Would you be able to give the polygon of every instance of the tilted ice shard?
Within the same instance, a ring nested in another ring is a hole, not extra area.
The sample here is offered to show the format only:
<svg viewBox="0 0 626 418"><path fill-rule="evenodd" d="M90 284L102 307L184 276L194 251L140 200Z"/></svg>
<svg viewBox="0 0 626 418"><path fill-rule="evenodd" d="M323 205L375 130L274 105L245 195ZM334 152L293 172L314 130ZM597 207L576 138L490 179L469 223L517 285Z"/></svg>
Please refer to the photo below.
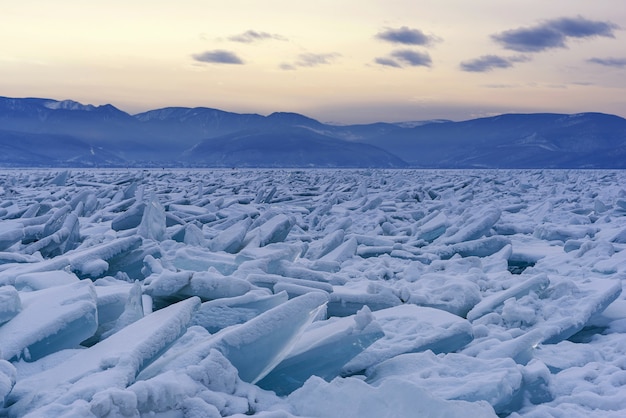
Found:
<svg viewBox="0 0 626 418"><path fill-rule="evenodd" d="M248 217L230 226L222 231L210 241L209 248L213 251L224 251L230 253L236 253L244 246L244 240L249 228L252 223L252 219Z"/></svg>
<svg viewBox="0 0 626 418"><path fill-rule="evenodd" d="M110 267L107 261L121 254L126 253L138 248L142 242L142 238L134 235L129 237L121 238L117 239L85 249L80 248L66 254L70 261L72 270L80 276L96 278L101 276Z"/></svg>
<svg viewBox="0 0 626 418"><path fill-rule="evenodd" d="M24 238L24 224L13 221L3 221L0 225L0 251L4 251Z"/></svg>
<svg viewBox="0 0 626 418"><path fill-rule="evenodd" d="M437 241L441 240L445 244L453 244L471 240L475 240L489 234L490 230L494 225L500 219L501 213L500 209L493 207L489 207L483 210L479 210L471 215L465 222L465 224L461 225L456 232L448 236L444 235Z"/></svg>
<svg viewBox="0 0 626 418"><path fill-rule="evenodd" d="M198 298L191 298L153 313L126 327L110 337L87 349L81 350L63 363L22 380L17 383L8 398L10 416L23 416L27 412L55 402L69 404L78 399L89 399L94 393L109 388L124 388L133 383L137 374L185 332L194 310L198 307L200 302Z"/></svg>
<svg viewBox="0 0 626 418"><path fill-rule="evenodd" d="M200 325L212 333L214 333L229 326L244 323L250 320L264 312L277 306L287 301L288 297L286 292L281 292L274 295L270 294L266 291L258 290L252 290L244 295L230 298L221 298L203 303L198 311L194 314L193 325Z"/></svg>
<svg viewBox="0 0 626 418"><path fill-rule="evenodd" d="M373 312L374 319L381 325L385 336L377 341L343 367L343 373L350 374L360 372L383 361L400 354L430 350L436 353L453 352L465 346L473 339L473 332L470 323L465 319L441 310L413 305L407 304Z"/></svg>
<svg viewBox="0 0 626 418"><path fill-rule="evenodd" d="M319 310L323 308L328 298L321 293L314 292L290 300L261 314L248 322L225 329L188 349L168 361L158 362L144 371L140 378L147 379L169 370L173 370L192 364L196 364L212 350L217 349L236 367L242 380L253 383L261 379L279 363L289 352L309 324L317 317Z"/></svg>
<svg viewBox="0 0 626 418"><path fill-rule="evenodd" d="M328 381L340 375L342 367L349 361L377 340L383 337L384 333L379 325L375 321L369 309L366 307L354 316L323 321L315 322L305 331L300 339L284 360L279 363L272 371L257 383L262 388L274 391L279 395L285 395L302 386L307 379L314 375L321 377Z"/></svg>
<svg viewBox="0 0 626 418"><path fill-rule="evenodd" d="M621 280L598 279L593 281L578 282L573 289L568 282L554 281L566 284L564 292L560 294L557 286L548 289L548 296L552 296L559 309L544 309L545 323L536 325L545 330L543 343L556 343L572 336L583 329L593 315L600 313L619 297L622 291Z"/></svg>
<svg viewBox="0 0 626 418"><path fill-rule="evenodd" d="M0 351L3 358L8 360L23 357L27 360L34 360L65 348L72 348L95 333L97 327L96 296L93 284L89 280L76 283L32 292L24 292L20 295L22 306L22 310L9 321L0 327Z"/></svg>
<svg viewBox="0 0 626 418"><path fill-rule="evenodd" d="M147 203L140 223L137 232L142 237L155 240L160 241L164 238L166 229L166 219L164 207L159 202L156 196L152 195L150 199Z"/></svg>
<svg viewBox="0 0 626 418"><path fill-rule="evenodd" d="M547 288L550 282L546 274L542 273L525 280L525 281L504 291L496 293L485 298L474 306L467 314L467 319L473 321L494 310L494 308L501 304L506 300L510 298L517 298L526 294L531 291L541 291Z"/></svg>
<svg viewBox="0 0 626 418"><path fill-rule="evenodd" d="M111 224L111 228L116 231L120 231L129 229L137 227L140 225L146 205L144 202L138 202L129 207L129 208L112 219Z"/></svg>

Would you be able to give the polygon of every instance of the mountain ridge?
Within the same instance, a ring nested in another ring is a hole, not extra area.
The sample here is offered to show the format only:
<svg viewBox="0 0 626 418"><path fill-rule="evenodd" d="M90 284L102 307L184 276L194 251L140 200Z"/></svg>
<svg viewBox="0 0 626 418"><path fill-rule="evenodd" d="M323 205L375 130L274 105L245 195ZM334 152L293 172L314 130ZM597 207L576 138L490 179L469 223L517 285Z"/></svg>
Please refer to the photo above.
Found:
<svg viewBox="0 0 626 418"><path fill-rule="evenodd" d="M253 113L235 113L207 107L165 107L131 115L111 105L85 105L69 99L21 98L0 97L0 166L76 166L199 167L233 166L248 167L281 167L474 168L626 168L626 118L595 112L571 114L549 113L506 114L460 121L437 120L345 125L326 124L304 115L291 112L275 112L265 116ZM20 141L36 146L36 150L18 146Z"/></svg>

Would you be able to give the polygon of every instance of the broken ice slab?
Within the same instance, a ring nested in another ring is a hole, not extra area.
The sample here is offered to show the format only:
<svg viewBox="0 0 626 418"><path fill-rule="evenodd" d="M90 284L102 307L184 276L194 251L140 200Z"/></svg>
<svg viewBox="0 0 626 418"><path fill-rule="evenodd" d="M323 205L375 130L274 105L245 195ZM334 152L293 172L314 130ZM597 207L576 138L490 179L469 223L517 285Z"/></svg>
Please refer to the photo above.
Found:
<svg viewBox="0 0 626 418"><path fill-rule="evenodd" d="M267 291L259 290L252 290L244 295L235 297L218 299L202 303L201 307L194 315L192 324L202 326L211 333L215 333L222 329L232 325L242 324L250 320L264 312L273 308L287 301L288 297L287 292L282 292L275 294L271 294Z"/></svg>
<svg viewBox="0 0 626 418"><path fill-rule="evenodd" d="M540 292L546 289L550 283L550 281L545 273L543 273L527 279L522 282L503 291L495 293L484 298L471 309L467 314L467 319L473 321L493 311L498 306L508 299L513 298L518 298L529 293L530 291Z"/></svg>
<svg viewBox="0 0 626 418"><path fill-rule="evenodd" d="M442 310L408 304L373 312L374 319L381 325L385 336L377 341L343 367L343 373L348 375L361 372L383 361L401 354L431 350L436 353L454 352L468 344L473 338L473 331L471 325L467 320Z"/></svg>
<svg viewBox="0 0 626 418"><path fill-rule="evenodd" d="M350 283L344 286L334 286L330 298L328 305L328 316L336 316L340 317L352 315L367 305L372 311L376 311L396 306L403 303L401 299L396 295L392 289L376 282L370 281L364 281Z"/></svg>
<svg viewBox="0 0 626 418"><path fill-rule="evenodd" d="M223 251L234 254L240 251L244 245L244 240L249 228L252 223L252 219L248 217L230 226L219 233L213 238L211 240L208 247L213 251Z"/></svg>
<svg viewBox="0 0 626 418"><path fill-rule="evenodd" d="M498 414L507 414L520 409L525 397L525 392L532 390L535 397L543 396L547 401L551 397L548 386L550 379L550 374L546 366L537 361L528 366L529 371L523 366L517 364L510 358L488 359L479 359L465 355L453 353L436 355L430 351L420 353L404 354L388 360L370 369L366 382L376 386L390 378L400 378L416 385L443 399L454 400L462 400L472 402L487 401Z"/></svg>
<svg viewBox="0 0 626 418"><path fill-rule="evenodd" d="M451 235L446 234L441 236L436 242L440 241L444 244L452 244L479 239L480 238L489 235L491 229L496 223L500 219L501 213L500 209L493 207L489 207L483 210L476 210L462 225L455 229L451 228L447 231Z"/></svg>
<svg viewBox="0 0 626 418"><path fill-rule="evenodd" d="M343 229L339 229L318 239L314 241L308 248L306 252L305 257L311 260L318 259L336 248L343 243L345 234Z"/></svg>
<svg viewBox="0 0 626 418"><path fill-rule="evenodd" d="M15 278L15 281L14 285L17 290L22 291L26 291L41 290L47 288L75 283L79 281L79 278L74 274L61 269L56 271L36 272L21 274Z"/></svg>
<svg viewBox="0 0 626 418"><path fill-rule="evenodd" d="M19 242L24 238L24 224L14 221L2 221L0 224L0 251L6 250L10 247Z"/></svg>
<svg viewBox="0 0 626 418"><path fill-rule="evenodd" d="M80 351L62 363L17 382L7 400L9 415L22 416L31 411L56 402L65 402L92 396L99 391L112 388L123 389L135 381L135 376L156 358L185 332L190 321L193 311L200 305L199 298L191 298L155 312L128 326L99 343L89 348Z"/></svg>
<svg viewBox="0 0 626 418"><path fill-rule="evenodd" d="M63 256L41 261L39 260L35 261L31 256L25 263L21 260L16 263L9 263L0 265L0 285L14 285L17 277L24 274L28 274L36 272L43 272L63 270L69 267L70 263L69 259Z"/></svg>
<svg viewBox="0 0 626 418"><path fill-rule="evenodd" d="M182 270L197 271L206 271L212 267L224 275L230 275L239 267L239 263L235 259L234 255L223 252L213 252L207 249L196 247L187 247L178 248L173 254L169 253L165 254L163 258L169 261L170 260L174 267Z"/></svg>
<svg viewBox="0 0 626 418"><path fill-rule="evenodd" d="M85 249L81 248L66 253L67 258L70 260L72 270L80 277L98 278L109 269L109 264L107 261L115 257L139 248L142 242L141 237L135 236L131 236L112 240L112 241L96 245Z"/></svg>
<svg viewBox="0 0 626 418"><path fill-rule="evenodd" d="M420 224L416 234L416 238L428 242L432 242L443 234L446 230L449 224L448 219L445 214L438 211L434 211L426 217L420 220Z"/></svg>
<svg viewBox="0 0 626 418"><path fill-rule="evenodd" d="M166 230L166 219L165 210L158 200L156 196L152 195L147 203L140 223L137 230L137 234L147 239L151 239L156 241L160 241L164 239Z"/></svg>
<svg viewBox="0 0 626 418"><path fill-rule="evenodd" d="M18 293L16 289L12 286L0 286L0 325L10 320L18 314L21 309L21 301Z"/></svg>
<svg viewBox="0 0 626 418"><path fill-rule="evenodd" d="M144 202L138 202L133 204L127 209L119 214L111 220L111 228L116 231L126 230L138 227L140 225L146 205Z"/></svg>
<svg viewBox="0 0 626 418"><path fill-rule="evenodd" d="M333 286L327 283L309 280L293 278L274 274L267 274L254 273L247 275L246 279L252 284L259 287L269 289L274 291L274 293L278 293L281 290L276 290L276 286L286 284L309 288L312 292L316 290L328 293L333 293Z"/></svg>
<svg viewBox="0 0 626 418"><path fill-rule="evenodd" d="M501 236L491 236L493 237L482 238L458 243L435 249L435 252L439 255L441 259L448 259L457 254L463 257L468 257L472 256L479 257L486 257L496 253L506 246L511 244L510 240Z"/></svg>
<svg viewBox="0 0 626 418"><path fill-rule="evenodd" d="M314 292L290 300L271 309L240 325L236 325L225 329L212 336L203 339L189 347L184 347L175 353L170 354L166 353L162 360L158 360L140 374L139 379L148 379L162 373L197 363L207 356L212 350L217 349L236 367L242 380L253 383L261 379L279 363L287 355L303 332L323 308L328 299L321 293Z"/></svg>
<svg viewBox="0 0 626 418"><path fill-rule="evenodd" d="M622 289L621 280L598 279L572 283L569 279L553 278L553 285L546 290L546 302L542 307L545 323L538 324L537 328L544 330L543 344L553 344L568 338L581 331L593 316L602 312L614 301L620 296Z"/></svg>
<svg viewBox="0 0 626 418"><path fill-rule="evenodd" d="M221 274L214 269L207 271L177 271L177 272L166 270L159 274L153 275L146 279L145 292L155 299L162 300L166 302L180 300L192 296L197 296L204 300L211 300L239 296L243 295L251 290L252 286L248 281L230 276L225 276Z"/></svg>
<svg viewBox="0 0 626 418"><path fill-rule="evenodd" d="M405 272L405 281L400 282L399 286L401 299L407 303L441 309L465 318L467 314L481 299L480 287L471 280L472 274L448 274L433 272L423 274L409 264Z"/></svg>
<svg viewBox="0 0 626 418"><path fill-rule="evenodd" d="M22 307L19 313L6 323L0 327L0 355L7 360L23 358L28 361L35 360L62 349L74 347L95 333L97 326L97 301L93 284L89 281L82 281L77 283L30 292L23 292L20 296Z"/></svg>
<svg viewBox="0 0 626 418"><path fill-rule="evenodd" d="M318 260L322 262L331 262L342 263L342 262L352 258L356 253L358 246L358 241L353 237L344 242L340 245L331 251L319 258Z"/></svg>
<svg viewBox="0 0 626 418"><path fill-rule="evenodd" d="M262 247L272 243L283 242L295 224L295 218L280 213L272 217L268 220L248 232L246 240L247 242L251 240L255 243Z"/></svg>
<svg viewBox="0 0 626 418"><path fill-rule="evenodd" d="M80 243L79 222L78 217L74 212L69 212L62 218L63 222L59 228L53 231L47 232L44 227L44 235L41 239L26 246L22 251L28 254L32 254L39 251L45 257L53 257L64 253L77 247ZM65 207L69 210L69 206ZM62 211L60 209L57 213Z"/></svg>
<svg viewBox="0 0 626 418"><path fill-rule="evenodd" d="M297 343L284 360L279 363L272 371L256 384L262 388L273 391L280 396L287 395L303 385L306 380L313 375L321 377L328 381L338 376L345 364L377 340L383 337L384 333L381 328L374 320L373 316L368 308L364 308L355 315L348 317L315 322L307 328Z"/></svg>

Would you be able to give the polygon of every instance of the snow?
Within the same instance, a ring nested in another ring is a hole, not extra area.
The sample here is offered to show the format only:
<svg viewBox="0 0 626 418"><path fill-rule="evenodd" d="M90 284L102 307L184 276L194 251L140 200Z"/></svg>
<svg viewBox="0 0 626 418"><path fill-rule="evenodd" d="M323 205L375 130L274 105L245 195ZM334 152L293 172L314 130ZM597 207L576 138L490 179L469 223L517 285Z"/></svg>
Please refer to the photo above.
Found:
<svg viewBox="0 0 626 418"><path fill-rule="evenodd" d="M622 417L626 412L626 296L622 291L626 263L626 173L618 171L501 170L497 171L351 170L30 170L0 171L0 416L153 416L366 417L399 416Z"/></svg>

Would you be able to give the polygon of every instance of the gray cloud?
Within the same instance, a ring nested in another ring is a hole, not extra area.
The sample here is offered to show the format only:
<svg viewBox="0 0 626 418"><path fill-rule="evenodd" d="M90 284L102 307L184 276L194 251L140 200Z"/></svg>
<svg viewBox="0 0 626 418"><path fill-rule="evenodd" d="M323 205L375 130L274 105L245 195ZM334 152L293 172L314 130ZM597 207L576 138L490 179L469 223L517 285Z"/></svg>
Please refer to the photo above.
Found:
<svg viewBox="0 0 626 418"><path fill-rule="evenodd" d="M618 58L611 57L607 58L592 58L586 61L597 64L610 67L622 68L626 68L626 58Z"/></svg>
<svg viewBox="0 0 626 418"><path fill-rule="evenodd" d="M281 63L279 67L280 69L288 71L289 70L294 70L297 68L293 65L288 63Z"/></svg>
<svg viewBox="0 0 626 418"><path fill-rule="evenodd" d="M208 63L229 64L237 64L239 65L244 64L244 61L240 58L233 52L225 50L214 50L210 51L206 51L202 53L198 54L193 54L192 57L196 61Z"/></svg>
<svg viewBox="0 0 626 418"><path fill-rule="evenodd" d="M262 32L251 30L246 31L246 32L236 35L231 36L227 38L230 41L244 43L252 43L257 41L268 40L274 40L287 41L287 38L277 34L273 34L266 32Z"/></svg>
<svg viewBox="0 0 626 418"><path fill-rule="evenodd" d="M430 67L432 62L431 58L428 53L421 52L410 50L396 50L391 53L391 56L397 59L402 62L411 66L423 66Z"/></svg>
<svg viewBox="0 0 626 418"><path fill-rule="evenodd" d="M509 30L497 34L491 35L492 39L500 44L506 49L522 52L538 52L553 48L567 48L566 42L568 38L589 38L598 36L605 37L614 37L613 31L620 28L611 22L593 21L579 16L574 18L561 18L549 20L534 26Z"/></svg>
<svg viewBox="0 0 626 418"><path fill-rule="evenodd" d="M435 39L434 37L426 35L420 29L413 29L403 26L397 29L388 28L383 31L378 33L375 37L381 40L393 43L396 43L408 45L418 45L425 46L431 44Z"/></svg>
<svg viewBox="0 0 626 418"><path fill-rule="evenodd" d="M530 60L530 58L523 55L511 57L503 57L495 55L485 55L478 58L462 62L461 62L460 66L463 71L470 72L487 72L497 68L501 69L513 67L514 64L518 62L525 62Z"/></svg>
<svg viewBox="0 0 626 418"><path fill-rule="evenodd" d="M295 64L301 67L312 67L329 64L333 62L341 54L335 53L324 53L320 54L310 53L303 53L298 56L298 59Z"/></svg>
<svg viewBox="0 0 626 418"><path fill-rule="evenodd" d="M384 57L379 57L374 60L377 64L396 68L400 68L402 67L398 62L393 59Z"/></svg>

